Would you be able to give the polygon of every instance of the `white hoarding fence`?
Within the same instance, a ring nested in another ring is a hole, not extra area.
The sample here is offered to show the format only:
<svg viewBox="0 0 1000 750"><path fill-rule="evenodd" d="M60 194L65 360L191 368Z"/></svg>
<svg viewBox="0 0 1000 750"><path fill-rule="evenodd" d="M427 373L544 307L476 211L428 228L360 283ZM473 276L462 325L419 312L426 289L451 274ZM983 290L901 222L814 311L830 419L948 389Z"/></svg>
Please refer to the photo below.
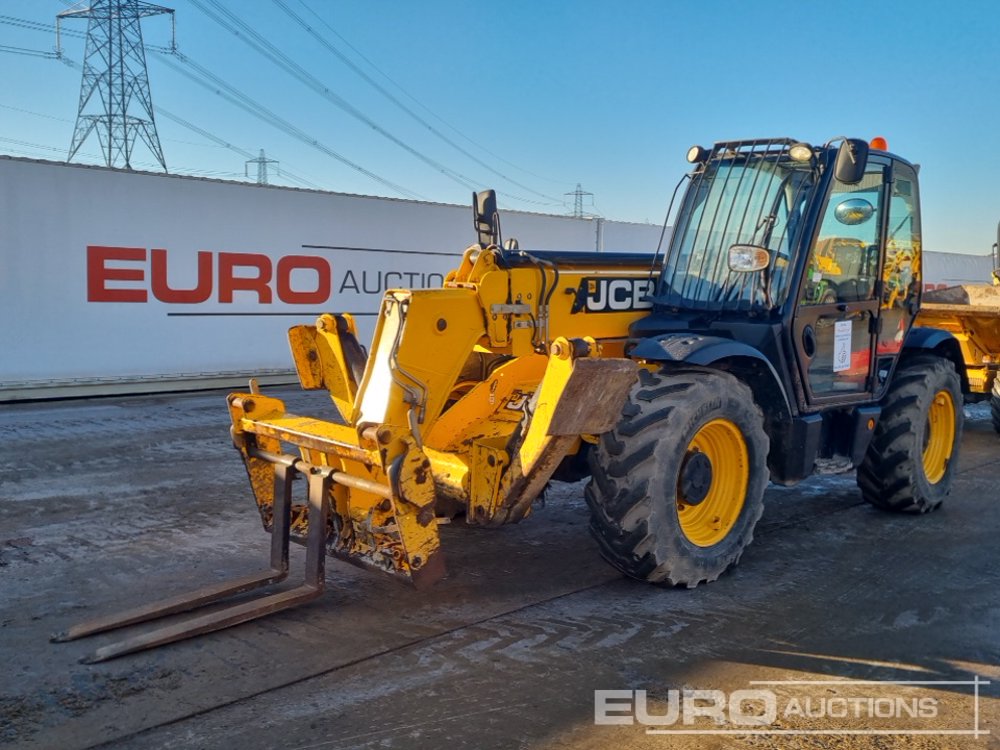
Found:
<svg viewBox="0 0 1000 750"><path fill-rule="evenodd" d="M368 342L383 293L391 287L438 287L474 237L469 207L290 189L0 157L0 401L74 394L232 385L253 374L290 379L291 361L285 332L292 325L311 322L322 312L350 312L356 315L363 344ZM526 250L654 251L660 238L660 226L506 211L500 215L504 239L516 237ZM990 256L924 253L924 283L930 287L989 280Z"/></svg>
<svg viewBox="0 0 1000 750"><path fill-rule="evenodd" d="M368 342L382 295L390 287L437 287L474 239L471 208L113 170L0 157L0 192L3 215L0 231L0 400L96 392L121 392L233 384L253 374L288 377L292 366L285 333L291 325L312 322L322 312L352 312L357 318L363 344ZM515 237L528 250L594 250L603 235L605 251L654 250L660 227L506 211L500 216L504 238Z"/></svg>
<svg viewBox="0 0 1000 750"><path fill-rule="evenodd" d="M922 264L924 290L939 289L962 284L975 284L990 283L993 267L992 255L974 255L946 252L924 252Z"/></svg>

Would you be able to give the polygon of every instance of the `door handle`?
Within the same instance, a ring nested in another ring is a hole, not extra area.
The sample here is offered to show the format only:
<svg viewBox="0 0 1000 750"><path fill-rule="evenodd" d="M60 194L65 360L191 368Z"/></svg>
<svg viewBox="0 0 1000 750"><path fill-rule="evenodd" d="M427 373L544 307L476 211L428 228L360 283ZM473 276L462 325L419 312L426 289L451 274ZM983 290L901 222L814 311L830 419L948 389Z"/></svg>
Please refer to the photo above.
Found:
<svg viewBox="0 0 1000 750"><path fill-rule="evenodd" d="M802 346L803 352L808 359L810 359L816 354L816 340L815 333L811 325L806 325L802 332Z"/></svg>

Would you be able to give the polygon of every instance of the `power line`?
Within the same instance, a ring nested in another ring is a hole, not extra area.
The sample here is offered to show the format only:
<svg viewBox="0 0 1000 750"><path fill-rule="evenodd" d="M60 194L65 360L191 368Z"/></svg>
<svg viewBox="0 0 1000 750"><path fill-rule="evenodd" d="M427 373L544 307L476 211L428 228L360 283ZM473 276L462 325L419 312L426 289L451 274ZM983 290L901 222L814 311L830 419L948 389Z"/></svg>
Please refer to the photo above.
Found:
<svg viewBox="0 0 1000 750"><path fill-rule="evenodd" d="M157 113L196 133L218 145L242 156L248 160L253 159L254 155L249 151L236 146L204 129L195 125L175 114L157 106L156 109ZM280 175L284 177L313 189L322 190L320 186L284 168Z"/></svg>
<svg viewBox="0 0 1000 750"><path fill-rule="evenodd" d="M235 152L247 159L253 159L254 155L249 151L238 147L200 127L159 106L153 106L156 113L201 136L218 146ZM0 104L0 108L59 122L72 123L72 120L5 104ZM285 168L281 173L281 176L307 187L318 190L324 190L321 186ZM58 59L69 67L79 70L79 66L63 54ZM91 154L81 154L93 158L102 158ZM61 151L50 147L42 147L48 150ZM175 141L183 144L187 141ZM82 39L85 34L78 34ZM52 58L58 57L53 53Z"/></svg>
<svg viewBox="0 0 1000 750"><path fill-rule="evenodd" d="M230 150L246 158L252 158L253 154L230 143L191 123L177 115L164 109L159 106L155 107L157 113L192 131L204 137L219 146Z"/></svg>
<svg viewBox="0 0 1000 750"><path fill-rule="evenodd" d="M199 85L294 138L316 149L356 171L370 178L396 193L409 198L427 200L424 196L401 186L355 163L264 107L241 91L172 48L146 45L146 49L158 54L161 61ZM52 33L54 28L45 24L0 14L0 23L26 28L31 30ZM321 190L316 184L285 170L283 175L308 186ZM85 39L85 33L62 29L63 35ZM79 69L78 65L63 54L58 58L69 67ZM181 61L191 68L193 73L173 63L167 57ZM184 121L183 126L192 128L204 136L208 133ZM226 142L209 135L209 139L224 145Z"/></svg>
<svg viewBox="0 0 1000 750"><path fill-rule="evenodd" d="M4 104L0 104L0 108L18 112L56 121L67 123L72 121L68 119L29 110Z"/></svg>
<svg viewBox="0 0 1000 750"><path fill-rule="evenodd" d="M231 150L250 160L254 155L249 151L235 146L227 141L159 106L154 106L156 113L163 116L192 131L221 147ZM7 16L0 16L0 22L53 34L55 28L39 23ZM61 122L73 122L72 120L0 103L0 108ZM318 190L324 190L321 186L287 169L282 170L282 176L303 186ZM80 66L64 54L55 53L48 59L58 59L70 68L81 70ZM85 33L62 30L62 35L78 37L82 39L86 37ZM31 144L35 147L58 152L62 150L36 144ZM168 48L154 47L147 44L147 48L159 51L168 52ZM80 153L83 157L99 159L103 157L87 153ZM183 168L185 173L199 170ZM238 176L238 173L225 172L229 175Z"/></svg>
<svg viewBox="0 0 1000 750"><path fill-rule="evenodd" d="M394 95L365 72L297 14L282 0L272 1L317 41L381 94L440 139L474 162L507 182L542 198L558 203L557 199L533 189L517 181L497 170L455 142L401 101Z"/></svg>
<svg viewBox="0 0 1000 750"><path fill-rule="evenodd" d="M206 68L179 52L171 54L158 52L159 60L177 72L238 107L296 139L314 148L358 172L372 179L399 194L408 197L426 200L423 196L386 179L350 160L257 102L240 90L229 84Z"/></svg>
<svg viewBox="0 0 1000 750"><path fill-rule="evenodd" d="M566 180L559 180L539 175L512 162L493 152L488 148L470 137L441 117L410 93L352 44L342 35L324 18L303 0L296 1L369 66L410 100L436 120L455 133L464 140L485 153L515 169L537 179L556 184L565 184Z"/></svg>
<svg viewBox="0 0 1000 750"><path fill-rule="evenodd" d="M63 148L6 137L0 137L0 142L13 144L36 151L64 154ZM219 176L240 177L239 173L214 170L206 170L197 168L183 167L184 173L196 176ZM136 166L155 168L159 166L151 162L135 162ZM81 156L96 159L101 159L100 154L81 152Z"/></svg>
<svg viewBox="0 0 1000 750"><path fill-rule="evenodd" d="M478 186L476 182L429 157L391 133L330 89L285 54L250 26L215 0L206 0L217 12L211 11L202 0L188 0L195 6L235 36L338 107L432 168L469 190L475 190Z"/></svg>
<svg viewBox="0 0 1000 750"><path fill-rule="evenodd" d="M391 133L333 91L270 42L262 35L216 0L189 0L192 4L228 31L304 84L311 88L336 106L351 115L432 168L469 190L478 189L480 183L438 162ZM530 199L511 196L529 203L539 203ZM540 195L555 202L544 205L554 205L560 202L542 194ZM206 3L215 9L206 8Z"/></svg>
<svg viewBox="0 0 1000 750"><path fill-rule="evenodd" d="M51 52L13 46L5 45L0 45L0 52L5 52L35 57L39 57L51 59L55 59L59 56L55 52Z"/></svg>
<svg viewBox="0 0 1000 750"><path fill-rule="evenodd" d="M399 194L409 197L427 200L423 196L383 178L353 162L261 105L243 92L229 84L207 69L199 65L189 58L176 52L175 48L166 48L146 45L147 50L161 54L161 58L168 66L224 99L291 136L321 151ZM369 125L439 171L454 179L466 188L472 188L478 185L469 178L423 155L390 134L351 105L332 92L316 79L269 43L273 56L258 48L258 51L267 56L298 78L300 74L311 80L310 85L314 88L319 88L327 97L339 100L351 114L357 113ZM52 32L52 27L37 22L0 15L0 22L37 31ZM203 130L184 121L178 123L224 147L233 145L214 136ZM239 32L195 0L191 0L205 13L236 35L240 36ZM303 184L319 189L314 183L283 170L285 176ZM165 59L164 55L171 55L173 59L179 60L192 70L185 70ZM516 200L542 205L555 205L516 196L508 196ZM232 14L213 0L212 4L221 12L233 18ZM85 38L83 33L66 30L65 34L72 37ZM60 58L67 64L74 67L71 61L65 58ZM243 24L244 30L249 34L253 30ZM266 42L260 35L253 32L261 42ZM170 117L157 107L156 112ZM311 9L305 6L310 12L316 13ZM385 92L390 98L392 93ZM543 197L550 198L544 194L539 194Z"/></svg>
<svg viewBox="0 0 1000 750"><path fill-rule="evenodd" d="M63 153L63 149L44 145L7 137L0 137L0 141L17 145L33 148L38 150L42 150L60 153Z"/></svg>
<svg viewBox="0 0 1000 750"><path fill-rule="evenodd" d="M20 28L52 34L56 33L56 26L26 19L23 19L5 15L0 15L0 23ZM83 39L86 35L85 32L81 32L70 30L62 31L65 35Z"/></svg>

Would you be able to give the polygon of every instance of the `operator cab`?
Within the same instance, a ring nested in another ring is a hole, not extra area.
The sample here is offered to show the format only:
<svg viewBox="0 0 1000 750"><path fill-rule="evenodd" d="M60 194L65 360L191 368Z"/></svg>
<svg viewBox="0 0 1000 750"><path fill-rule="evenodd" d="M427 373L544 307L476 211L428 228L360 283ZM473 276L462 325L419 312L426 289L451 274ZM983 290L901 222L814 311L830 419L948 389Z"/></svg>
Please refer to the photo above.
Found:
<svg viewBox="0 0 1000 750"><path fill-rule="evenodd" d="M788 440L812 440L820 454L841 455L857 464L868 441L863 426L873 425L879 408L873 405L885 391L920 302L920 233L917 168L889 152L884 140L836 139L818 148L789 138L716 143L712 149L692 148L688 160L695 164L675 219L662 270L653 295L654 313L632 325L633 357L667 362L673 360L737 370L756 387L755 396L773 421L792 424ZM812 466L775 471L793 478Z"/></svg>

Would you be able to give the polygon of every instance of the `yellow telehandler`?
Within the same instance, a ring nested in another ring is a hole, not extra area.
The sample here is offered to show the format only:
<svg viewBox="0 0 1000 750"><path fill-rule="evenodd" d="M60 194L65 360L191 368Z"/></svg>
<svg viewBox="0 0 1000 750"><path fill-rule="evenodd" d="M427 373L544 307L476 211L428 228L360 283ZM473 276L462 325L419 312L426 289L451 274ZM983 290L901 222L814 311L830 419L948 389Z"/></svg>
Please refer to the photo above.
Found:
<svg viewBox="0 0 1000 750"><path fill-rule="evenodd" d="M369 352L361 348L352 316L332 313L289 331L291 351L303 388L327 390L342 417L340 423L289 414L280 400L251 389L228 396L233 442L242 455L264 527L272 533L270 570L74 627L56 639L71 639L179 612L285 578L290 539L307 545L305 583L105 646L89 658L96 661L247 621L320 595L327 554L427 586L446 574L438 532L439 518L462 516L468 525L493 526L522 520L550 478L592 476L585 494L601 555L625 574L648 582L690 586L714 580L737 561L754 534L768 481L794 485L819 467L855 470L865 499L885 510L923 512L937 508L949 493L961 438L963 391L970 387L959 339L945 330L913 325L920 306L920 220L916 169L881 144L840 138L819 147L787 138L723 142L689 151L690 168L673 193L681 196L666 251L655 255L526 252L503 240L493 192L474 196L475 242L439 289L395 289L385 293Z"/></svg>

